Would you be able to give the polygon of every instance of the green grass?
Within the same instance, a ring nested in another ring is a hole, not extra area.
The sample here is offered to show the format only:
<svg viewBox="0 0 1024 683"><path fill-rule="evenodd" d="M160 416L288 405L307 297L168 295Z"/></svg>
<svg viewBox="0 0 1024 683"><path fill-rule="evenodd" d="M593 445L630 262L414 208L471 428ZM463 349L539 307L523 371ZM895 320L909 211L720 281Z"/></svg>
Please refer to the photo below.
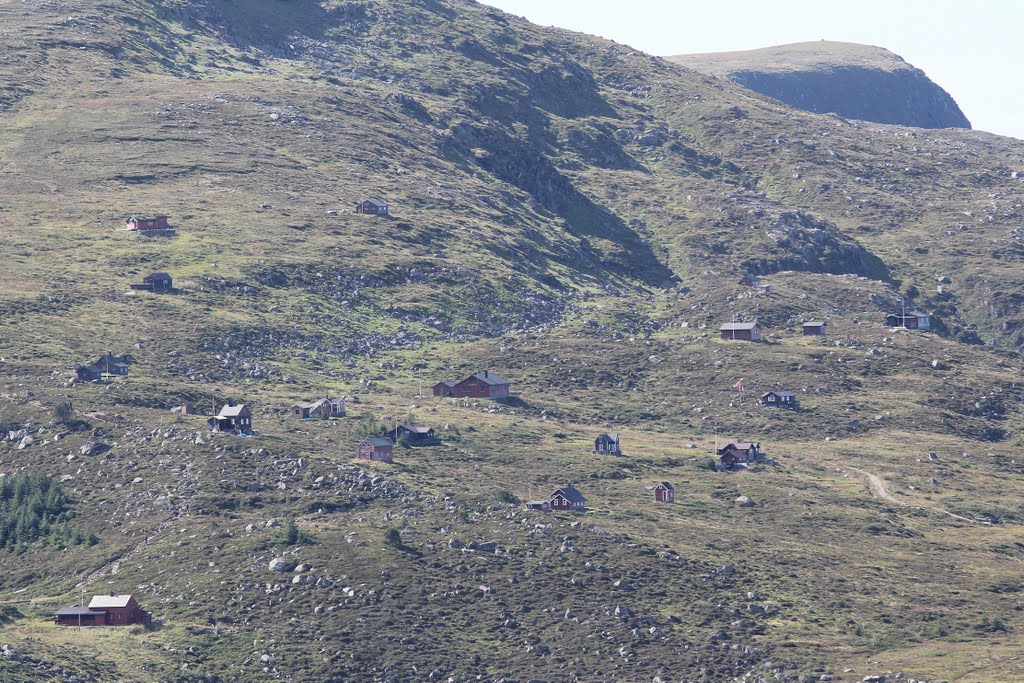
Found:
<svg viewBox="0 0 1024 683"><path fill-rule="evenodd" d="M45 428L32 448L0 443L0 475L37 471L59 479L99 545L0 553L1 598L25 615L4 626L5 641L37 659L103 680L266 680L262 653L292 680L471 678L649 680L656 676L727 680L785 665L801 675L904 668L909 676L964 681L1013 680L1021 531L1019 432L1021 424L1015 263L990 254L1017 222L1008 176L1021 148L988 137L951 131L932 137L800 114L603 41L539 29L476 5L371 1L365 11L304 3L277 29L263 27L280 5L262 2L239 22L235 6L182 4L184 16L147 5L106 11L91 40L119 44L127 25L157 38L120 59L55 43L72 35L43 8L0 7L13 38L3 74L31 92L0 115L6 266L0 273L0 426ZM132 591L163 625L157 630L70 631L50 624L52 609L76 601L85 592ZM382 494L357 476L361 415L381 423L410 414L439 430L442 446L396 450L396 463L365 468L394 484ZM417 397L418 386L485 368L511 378L518 400L501 405ZM205 411L231 397L253 407L257 437L209 436L203 415L171 416L169 408L188 401ZM920 306L939 309L951 335L892 332L882 324L883 312L912 284ZM779 465L724 475L705 466L717 438L756 438ZM107 385L70 385L71 365L109 350L137 355L129 377ZM580 515L531 515L508 501L543 496L572 481L586 494L590 510ZM824 250L804 258L807 234L785 245L770 236L796 207L828 221ZM328 393L349 396L347 419L302 423L289 417L289 405ZM126 213L168 212L179 236L150 241L118 230ZM762 321L771 337L761 345L721 341L716 327L734 316ZM314 588L266 569L282 553L295 553L331 586ZM799 392L803 411L775 413L754 404L761 392L780 386ZM127 289L140 275L167 269L181 292L167 297ZM680 132L660 148L636 144L628 133L639 122ZM392 202L391 221L353 215L351 202L373 194ZM45 426L65 400L96 433ZM879 501L845 465L877 474L902 505ZM773 294L754 297L734 283L758 261ZM626 457L592 455L596 433L620 431ZM798 323L809 316L829 318L829 338L803 338ZM448 549L452 540L498 542L501 555ZM673 481L678 503L655 506L651 485ZM992 527L964 522L934 510L1000 517ZM953 300L932 298L936 274L950 275ZM967 345L956 338L972 324L995 345ZM885 262L891 280L865 278L872 254ZM976 212L969 231L943 232L965 209ZM79 454L89 440L113 444L108 458ZM4 680L32 680L30 670L2 661ZM930 168L927 182L896 172L910 165ZM728 630L737 651L709 643L718 630ZM269 520L295 521L294 545ZM508 165L486 170L472 149ZM979 440L990 427L1006 431L1002 441ZM669 267L679 283L651 280Z"/></svg>

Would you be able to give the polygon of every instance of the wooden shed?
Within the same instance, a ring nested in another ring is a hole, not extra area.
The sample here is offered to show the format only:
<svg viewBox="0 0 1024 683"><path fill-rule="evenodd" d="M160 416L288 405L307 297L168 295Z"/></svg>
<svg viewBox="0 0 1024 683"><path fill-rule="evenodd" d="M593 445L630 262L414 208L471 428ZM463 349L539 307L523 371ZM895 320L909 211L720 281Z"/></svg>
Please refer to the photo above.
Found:
<svg viewBox="0 0 1024 683"><path fill-rule="evenodd" d="M802 336L827 336L827 323L823 321L810 321L802 323Z"/></svg>
<svg viewBox="0 0 1024 683"><path fill-rule="evenodd" d="M665 503L675 503L675 494L673 484L663 481L655 485L654 492L655 501Z"/></svg>

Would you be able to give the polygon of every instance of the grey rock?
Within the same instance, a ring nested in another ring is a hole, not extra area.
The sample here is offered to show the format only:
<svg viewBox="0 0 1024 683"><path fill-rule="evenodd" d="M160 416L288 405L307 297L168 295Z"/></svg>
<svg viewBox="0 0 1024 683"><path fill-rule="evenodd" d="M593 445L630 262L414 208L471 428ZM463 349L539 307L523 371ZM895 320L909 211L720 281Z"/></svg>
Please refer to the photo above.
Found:
<svg viewBox="0 0 1024 683"><path fill-rule="evenodd" d="M743 495L735 498L735 503L740 507L752 507L756 504L749 496Z"/></svg>

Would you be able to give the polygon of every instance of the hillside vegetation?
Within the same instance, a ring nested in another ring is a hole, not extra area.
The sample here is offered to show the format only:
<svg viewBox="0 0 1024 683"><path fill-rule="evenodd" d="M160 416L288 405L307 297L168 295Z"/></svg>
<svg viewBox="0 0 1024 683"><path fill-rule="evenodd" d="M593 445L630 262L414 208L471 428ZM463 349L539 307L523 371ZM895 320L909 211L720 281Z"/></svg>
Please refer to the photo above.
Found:
<svg viewBox="0 0 1024 683"><path fill-rule="evenodd" d="M596 37L537 27L486 6L460 0L95 0L0 3L0 221L5 239L0 281L0 425L17 435L0 443L0 475L53 478L92 544L32 542L0 553L0 679L14 681L653 681L859 681L870 675L963 682L1021 680L1023 510L1020 456L1024 143L973 131L900 128L802 112L733 84ZM132 593L155 618L152 626L75 629L53 625L53 611L82 594ZM396 449L394 464L357 462L357 446L369 433L408 419L433 426L441 445ZM511 380L513 398L497 402L430 397L433 383L486 369ZM713 448L735 438L758 440L772 462L735 473L713 471ZM74 366L109 352L134 356L128 376L100 383L74 381ZM521 503L573 483L588 499L585 513L529 513ZM205 420L229 400L252 408L256 436L209 433ZM328 395L348 397L346 418L298 421L290 407ZM890 329L883 319L905 305L933 313L932 333ZM175 236L148 237L123 230L127 215L168 214ZM767 337L758 344L719 339L721 322L759 320ZM772 411L755 402L769 388L796 391L801 411ZM176 292L163 295L129 288L154 270L172 273ZM593 438L607 430L621 433L623 457L592 454ZM354 214L355 202L376 196L391 203L388 218ZM676 504L655 504L652 488L662 480L676 486ZM802 321L827 319L828 337L803 337ZM769 293L737 285L742 275L759 275ZM54 408L71 403L75 424L54 420Z"/></svg>

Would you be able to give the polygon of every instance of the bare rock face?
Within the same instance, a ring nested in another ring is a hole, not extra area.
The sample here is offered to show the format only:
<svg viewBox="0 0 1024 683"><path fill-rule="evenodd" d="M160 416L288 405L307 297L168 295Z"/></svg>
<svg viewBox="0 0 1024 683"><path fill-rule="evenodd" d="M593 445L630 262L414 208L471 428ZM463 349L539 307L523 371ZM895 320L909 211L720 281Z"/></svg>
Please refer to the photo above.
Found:
<svg viewBox="0 0 1024 683"><path fill-rule="evenodd" d="M924 128L970 128L971 124L950 95L927 77L924 72L907 63L900 57L882 48L841 42L819 41L778 46L739 52L682 55L668 59L701 72L724 77L752 90L797 108L816 113L834 113L844 117L882 123Z"/></svg>

